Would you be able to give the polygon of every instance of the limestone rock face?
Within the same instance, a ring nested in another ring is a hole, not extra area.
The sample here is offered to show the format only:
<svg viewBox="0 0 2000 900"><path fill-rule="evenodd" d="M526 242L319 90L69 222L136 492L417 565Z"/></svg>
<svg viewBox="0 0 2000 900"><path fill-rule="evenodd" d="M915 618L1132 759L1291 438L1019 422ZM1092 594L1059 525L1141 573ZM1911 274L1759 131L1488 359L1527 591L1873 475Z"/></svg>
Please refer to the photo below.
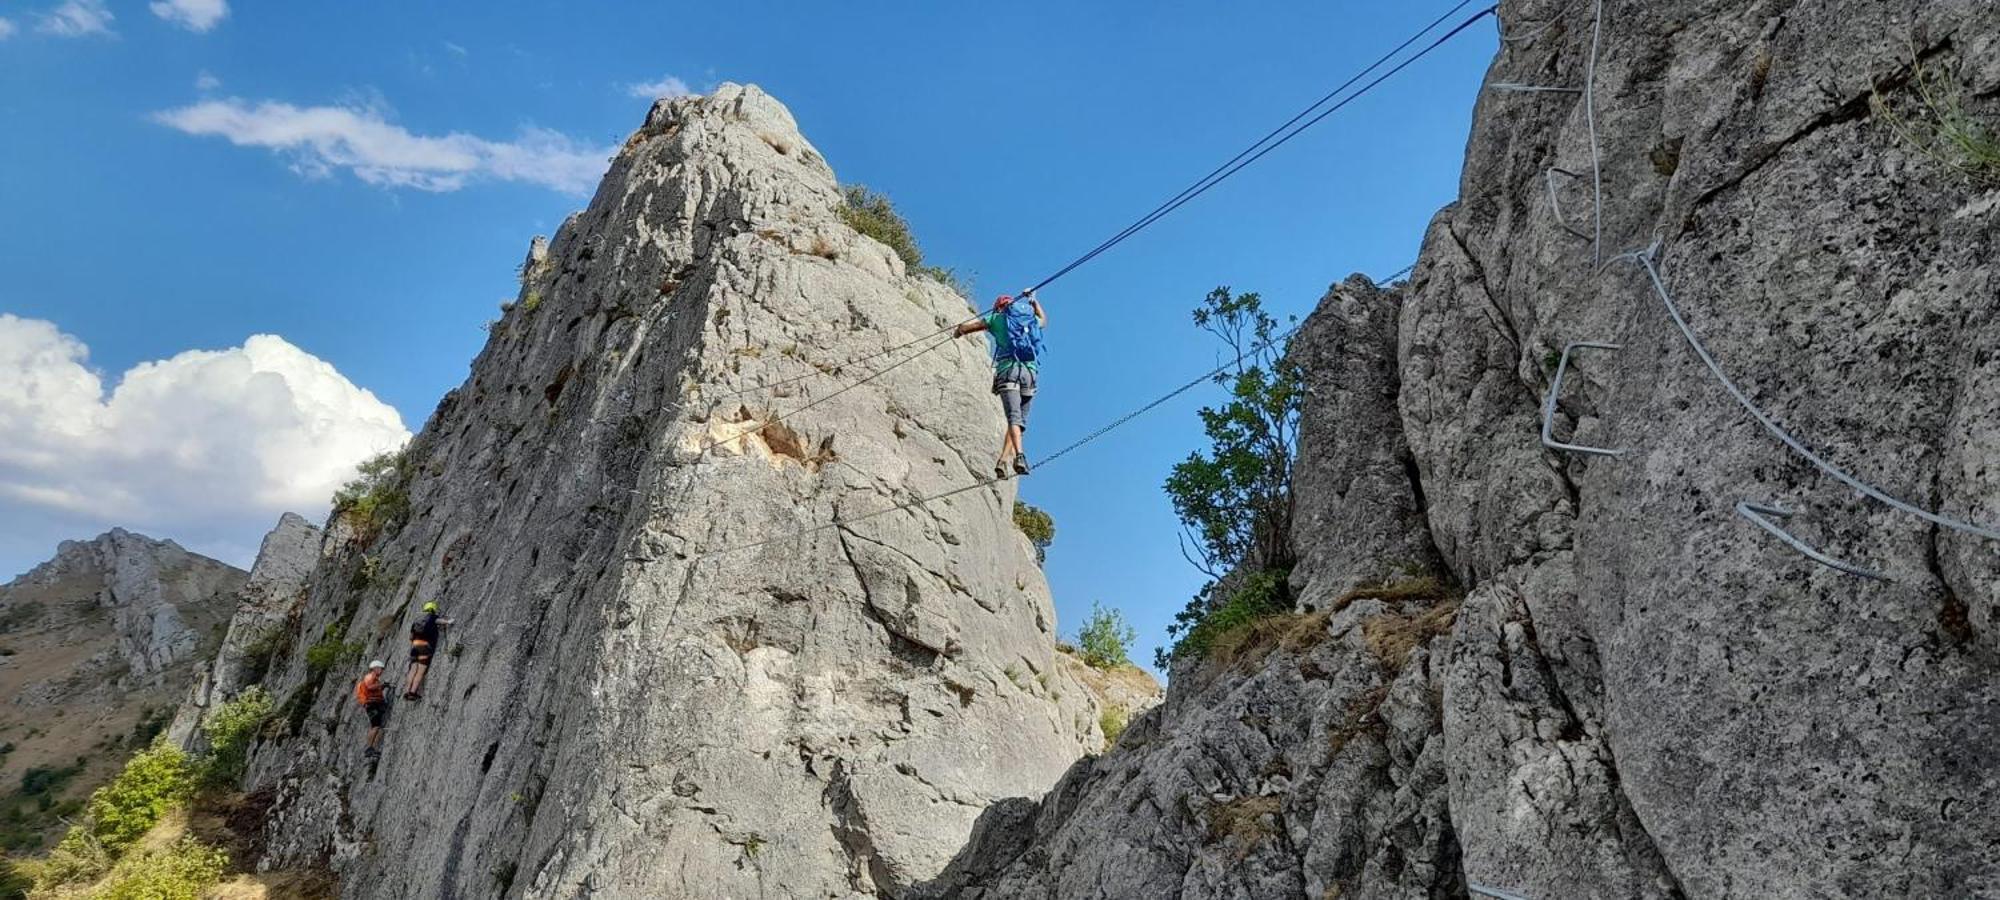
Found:
<svg viewBox="0 0 2000 900"><path fill-rule="evenodd" d="M968 302L843 223L835 175L781 105L755 88L725 85L709 96L660 101L614 162L591 205L530 254L519 299L497 323L466 384L447 395L407 452L397 489L407 498L407 522L334 521L307 590L294 644L267 679L285 706L287 735L258 749L247 786L274 792L265 866L330 863L349 897L853 897L892 895L938 874L991 803L1041 796L1082 752L1100 747L1096 701L1057 664L1051 603L1030 543L1011 525L1012 485L980 486L1003 429L981 342L950 341L901 365L904 353L855 362L968 318ZM403 683L407 626L427 599L453 618L421 701L396 701L378 768L361 758L366 725L350 694L368 656L391 659L390 681Z"/></svg>
<svg viewBox="0 0 2000 900"><path fill-rule="evenodd" d="M1488 81L1587 89L1580 93L1486 91L1477 110L1459 202L1439 214L1393 312L1353 297L1315 315L1345 330L1297 338L1311 391L1300 445L1296 587L1318 611L1270 625L1249 644L1261 652L1176 679L1167 702L1039 803L996 807L932 892L957 897L1458 897L1479 884L1530 897L2000 897L2000 631L2000 544L1869 501L1783 446L1731 399L1691 347L1630 250L1646 249L1688 326L1755 403L1831 461L1899 499L1991 527L2000 522L2000 355L2000 189L1915 144L1938 125L1912 80L1990 128L2000 121L2000 39L1991 3L1556 3L1502 2L1503 44ZM1445 581L1441 600L1373 611L1350 589L1389 567L1396 502L1419 508ZM1623 347L1577 353L1553 418L1558 439L1626 453L1591 457L1543 447L1539 412L1562 348L1579 340ZM1742 501L1794 510L1781 524L1818 551L1889 575L1873 581L1816 563L1736 513ZM1405 451L1417 474L1384 505L1349 479ZM1346 423L1382 421L1369 389L1394 391L1394 439ZM1377 334L1384 314L1395 319L1394 380L1375 341L1326 334Z"/></svg>
<svg viewBox="0 0 2000 900"><path fill-rule="evenodd" d="M197 749L202 745L198 727L207 711L262 680L292 616L302 611L304 582L320 559L322 531L298 515L286 513L263 540L247 580L236 596L236 605L226 632L209 665L199 672L167 732L169 740L184 748Z"/></svg>
<svg viewBox="0 0 2000 900"><path fill-rule="evenodd" d="M1321 609L1355 586L1437 570L1440 561L1429 534L1415 462L1403 437L1399 408L1398 322L1399 296L1357 275L1332 288L1290 344L1290 361L1300 369L1306 394L1299 426L1300 440L1294 472L1293 546L1298 562L1291 577L1301 609Z"/></svg>

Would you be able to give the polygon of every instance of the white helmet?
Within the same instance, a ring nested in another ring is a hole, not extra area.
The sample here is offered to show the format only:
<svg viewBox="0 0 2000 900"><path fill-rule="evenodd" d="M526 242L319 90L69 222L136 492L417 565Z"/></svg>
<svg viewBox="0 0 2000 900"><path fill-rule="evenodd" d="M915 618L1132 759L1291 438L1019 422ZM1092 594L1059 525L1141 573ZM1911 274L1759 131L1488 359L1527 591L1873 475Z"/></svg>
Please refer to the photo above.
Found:
<svg viewBox="0 0 2000 900"><path fill-rule="evenodd" d="M380 660L373 660L369 665L369 670L386 669L386 664Z"/></svg>

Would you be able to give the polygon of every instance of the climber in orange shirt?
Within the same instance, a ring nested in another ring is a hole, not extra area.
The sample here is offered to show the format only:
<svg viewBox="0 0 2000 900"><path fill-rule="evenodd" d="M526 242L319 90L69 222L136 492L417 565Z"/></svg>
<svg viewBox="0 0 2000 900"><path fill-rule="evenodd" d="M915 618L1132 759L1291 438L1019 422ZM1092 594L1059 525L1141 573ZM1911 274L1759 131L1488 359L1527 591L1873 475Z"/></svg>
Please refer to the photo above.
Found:
<svg viewBox="0 0 2000 900"><path fill-rule="evenodd" d="M355 697L357 702L366 712L370 726L367 739L366 757L371 759L380 757L379 743L387 711L387 689L381 678L386 666L384 662L377 660L371 662L368 671L355 686Z"/></svg>

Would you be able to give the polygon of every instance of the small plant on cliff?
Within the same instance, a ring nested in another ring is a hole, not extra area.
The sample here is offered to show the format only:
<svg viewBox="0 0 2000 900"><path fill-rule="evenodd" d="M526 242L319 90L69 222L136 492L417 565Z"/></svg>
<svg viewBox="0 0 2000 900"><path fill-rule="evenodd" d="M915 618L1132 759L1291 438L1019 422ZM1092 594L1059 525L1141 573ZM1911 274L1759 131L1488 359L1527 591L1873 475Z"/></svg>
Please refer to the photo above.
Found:
<svg viewBox="0 0 2000 900"><path fill-rule="evenodd" d="M356 477L337 491L333 499L333 512L354 526L358 539L365 544L383 533L400 526L409 514L408 486L413 475L405 450L395 450L374 456L358 465Z"/></svg>
<svg viewBox="0 0 2000 900"><path fill-rule="evenodd" d="M841 187L843 202L838 211L842 219L849 227L889 247L903 262L909 271L937 280L962 295L969 296L970 285L952 269L926 265L923 254L908 224L886 195L874 191L863 185L854 184Z"/></svg>
<svg viewBox="0 0 2000 900"><path fill-rule="evenodd" d="M1129 649L1136 636L1136 631L1126 621L1121 612L1115 609L1106 609L1094 602L1092 611L1079 631L1077 641L1083 661L1094 668L1108 670L1130 665Z"/></svg>
<svg viewBox="0 0 2000 900"><path fill-rule="evenodd" d="M1289 338L1280 333L1280 322L1262 308L1260 295L1217 287L1192 314L1196 326L1220 339L1230 363L1214 380L1230 391L1226 403L1198 411L1210 446L1175 466L1164 486L1187 532L1182 543L1183 556L1213 580L1179 612L1167 630L1174 643L1155 658L1163 668L1172 658L1185 655L1204 656L1220 633L1291 606L1286 577L1291 567L1292 478L1303 394L1299 370L1288 358Z"/></svg>
<svg viewBox="0 0 2000 900"><path fill-rule="evenodd" d="M260 686L253 686L221 705L203 721L202 727L211 747L203 766L203 776L210 784L233 785L242 775L250 746L274 714L274 706L270 695Z"/></svg>
<svg viewBox="0 0 2000 900"><path fill-rule="evenodd" d="M1017 528L1034 544L1038 564L1045 562L1047 549L1054 542L1056 531L1052 517L1046 511L1017 499L1013 512L1013 520Z"/></svg>
<svg viewBox="0 0 2000 900"><path fill-rule="evenodd" d="M1099 725L1105 739L1105 745L1107 749L1114 745L1129 723L1129 713L1124 707L1109 703L1102 711L1099 718Z"/></svg>
<svg viewBox="0 0 2000 900"><path fill-rule="evenodd" d="M1964 90L1956 73L1944 67L1926 66L1920 54L1913 54L1912 71L1908 86L1916 101L1902 110L1878 89L1870 97L1871 110L1903 140L1933 160L1982 184L2000 184L2000 132L1965 109Z"/></svg>
<svg viewBox="0 0 2000 900"><path fill-rule="evenodd" d="M362 643L344 641L345 623L329 623L323 630L322 637L307 649L306 656L309 682L316 683L323 680L332 669L341 663L350 661L359 656L365 648Z"/></svg>

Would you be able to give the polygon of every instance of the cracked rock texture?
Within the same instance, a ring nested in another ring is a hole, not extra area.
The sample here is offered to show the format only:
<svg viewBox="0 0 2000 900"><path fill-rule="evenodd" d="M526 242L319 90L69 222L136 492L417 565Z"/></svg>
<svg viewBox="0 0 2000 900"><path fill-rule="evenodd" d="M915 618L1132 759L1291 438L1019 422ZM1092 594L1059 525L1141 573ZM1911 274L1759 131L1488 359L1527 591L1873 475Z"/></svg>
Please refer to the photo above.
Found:
<svg viewBox="0 0 2000 900"><path fill-rule="evenodd" d="M263 540L249 575L238 595L226 631L208 667L199 671L166 734L171 742L194 751L206 746L199 727L209 708L229 700L247 688L262 681L274 651L294 617L302 611L304 582L320 559L323 533L301 517L287 512Z"/></svg>
<svg viewBox="0 0 2000 900"><path fill-rule="evenodd" d="M854 362L966 319L968 302L841 222L835 176L783 107L754 87L724 85L709 96L660 101L616 158L590 206L529 252L520 297L496 324L466 383L446 396L406 453L407 522L381 529L336 517L285 652L269 675L285 734L256 751L246 787L272 791L265 867L329 864L349 897L861 897L893 894L938 875L989 805L1041 796L1083 752L1099 748L1098 701L1057 663L1051 602L1031 546L1012 526L1013 485L978 488L898 511L898 504L978 483L1003 429L980 341L953 341L850 391L839 390L895 358ZM349 694L367 656L390 658L389 681L402 682L408 623L432 598L453 618L421 702L395 701L379 767L362 760L365 723Z"/></svg>
<svg viewBox="0 0 2000 900"><path fill-rule="evenodd" d="M1164 705L1134 725L1108 755L1079 764L1043 802L998 805L930 893L958 897L1461 897L1478 884L1529 897L2000 897L2000 543L1932 524L1866 499L1786 449L1731 400L1693 352L1629 251L1660 244L1653 260L1692 329L1754 400L1833 462L1909 503L1992 526L2000 520L2000 190L1920 151L1870 104L1876 91L1919 134L1930 125L1911 85L1913 56L1988 126L2000 121L2000 20L1990 2L1605 2L1591 70L1595 2L1508 2L1490 81L1586 87L1586 93L1481 93L1458 202L1437 215L1411 280L1387 300L1351 283L1332 293L1293 348L1310 385L1297 482L1300 613L1251 636L1248 656L1180 672ZM1555 416L1559 439L1628 451L1618 458L1558 453L1539 444L1540 407L1561 348L1576 340L1623 344L1622 351L1579 351ZM1784 524L1812 547L1891 576L1871 581L1816 564L1733 512L1745 499L1795 511ZM1392 602L1348 589L1384 576L1407 589L1428 564L1449 578L1441 600ZM1593 155L1601 162L1602 222L1593 207ZM1395 477L1403 453L1416 475Z"/></svg>

